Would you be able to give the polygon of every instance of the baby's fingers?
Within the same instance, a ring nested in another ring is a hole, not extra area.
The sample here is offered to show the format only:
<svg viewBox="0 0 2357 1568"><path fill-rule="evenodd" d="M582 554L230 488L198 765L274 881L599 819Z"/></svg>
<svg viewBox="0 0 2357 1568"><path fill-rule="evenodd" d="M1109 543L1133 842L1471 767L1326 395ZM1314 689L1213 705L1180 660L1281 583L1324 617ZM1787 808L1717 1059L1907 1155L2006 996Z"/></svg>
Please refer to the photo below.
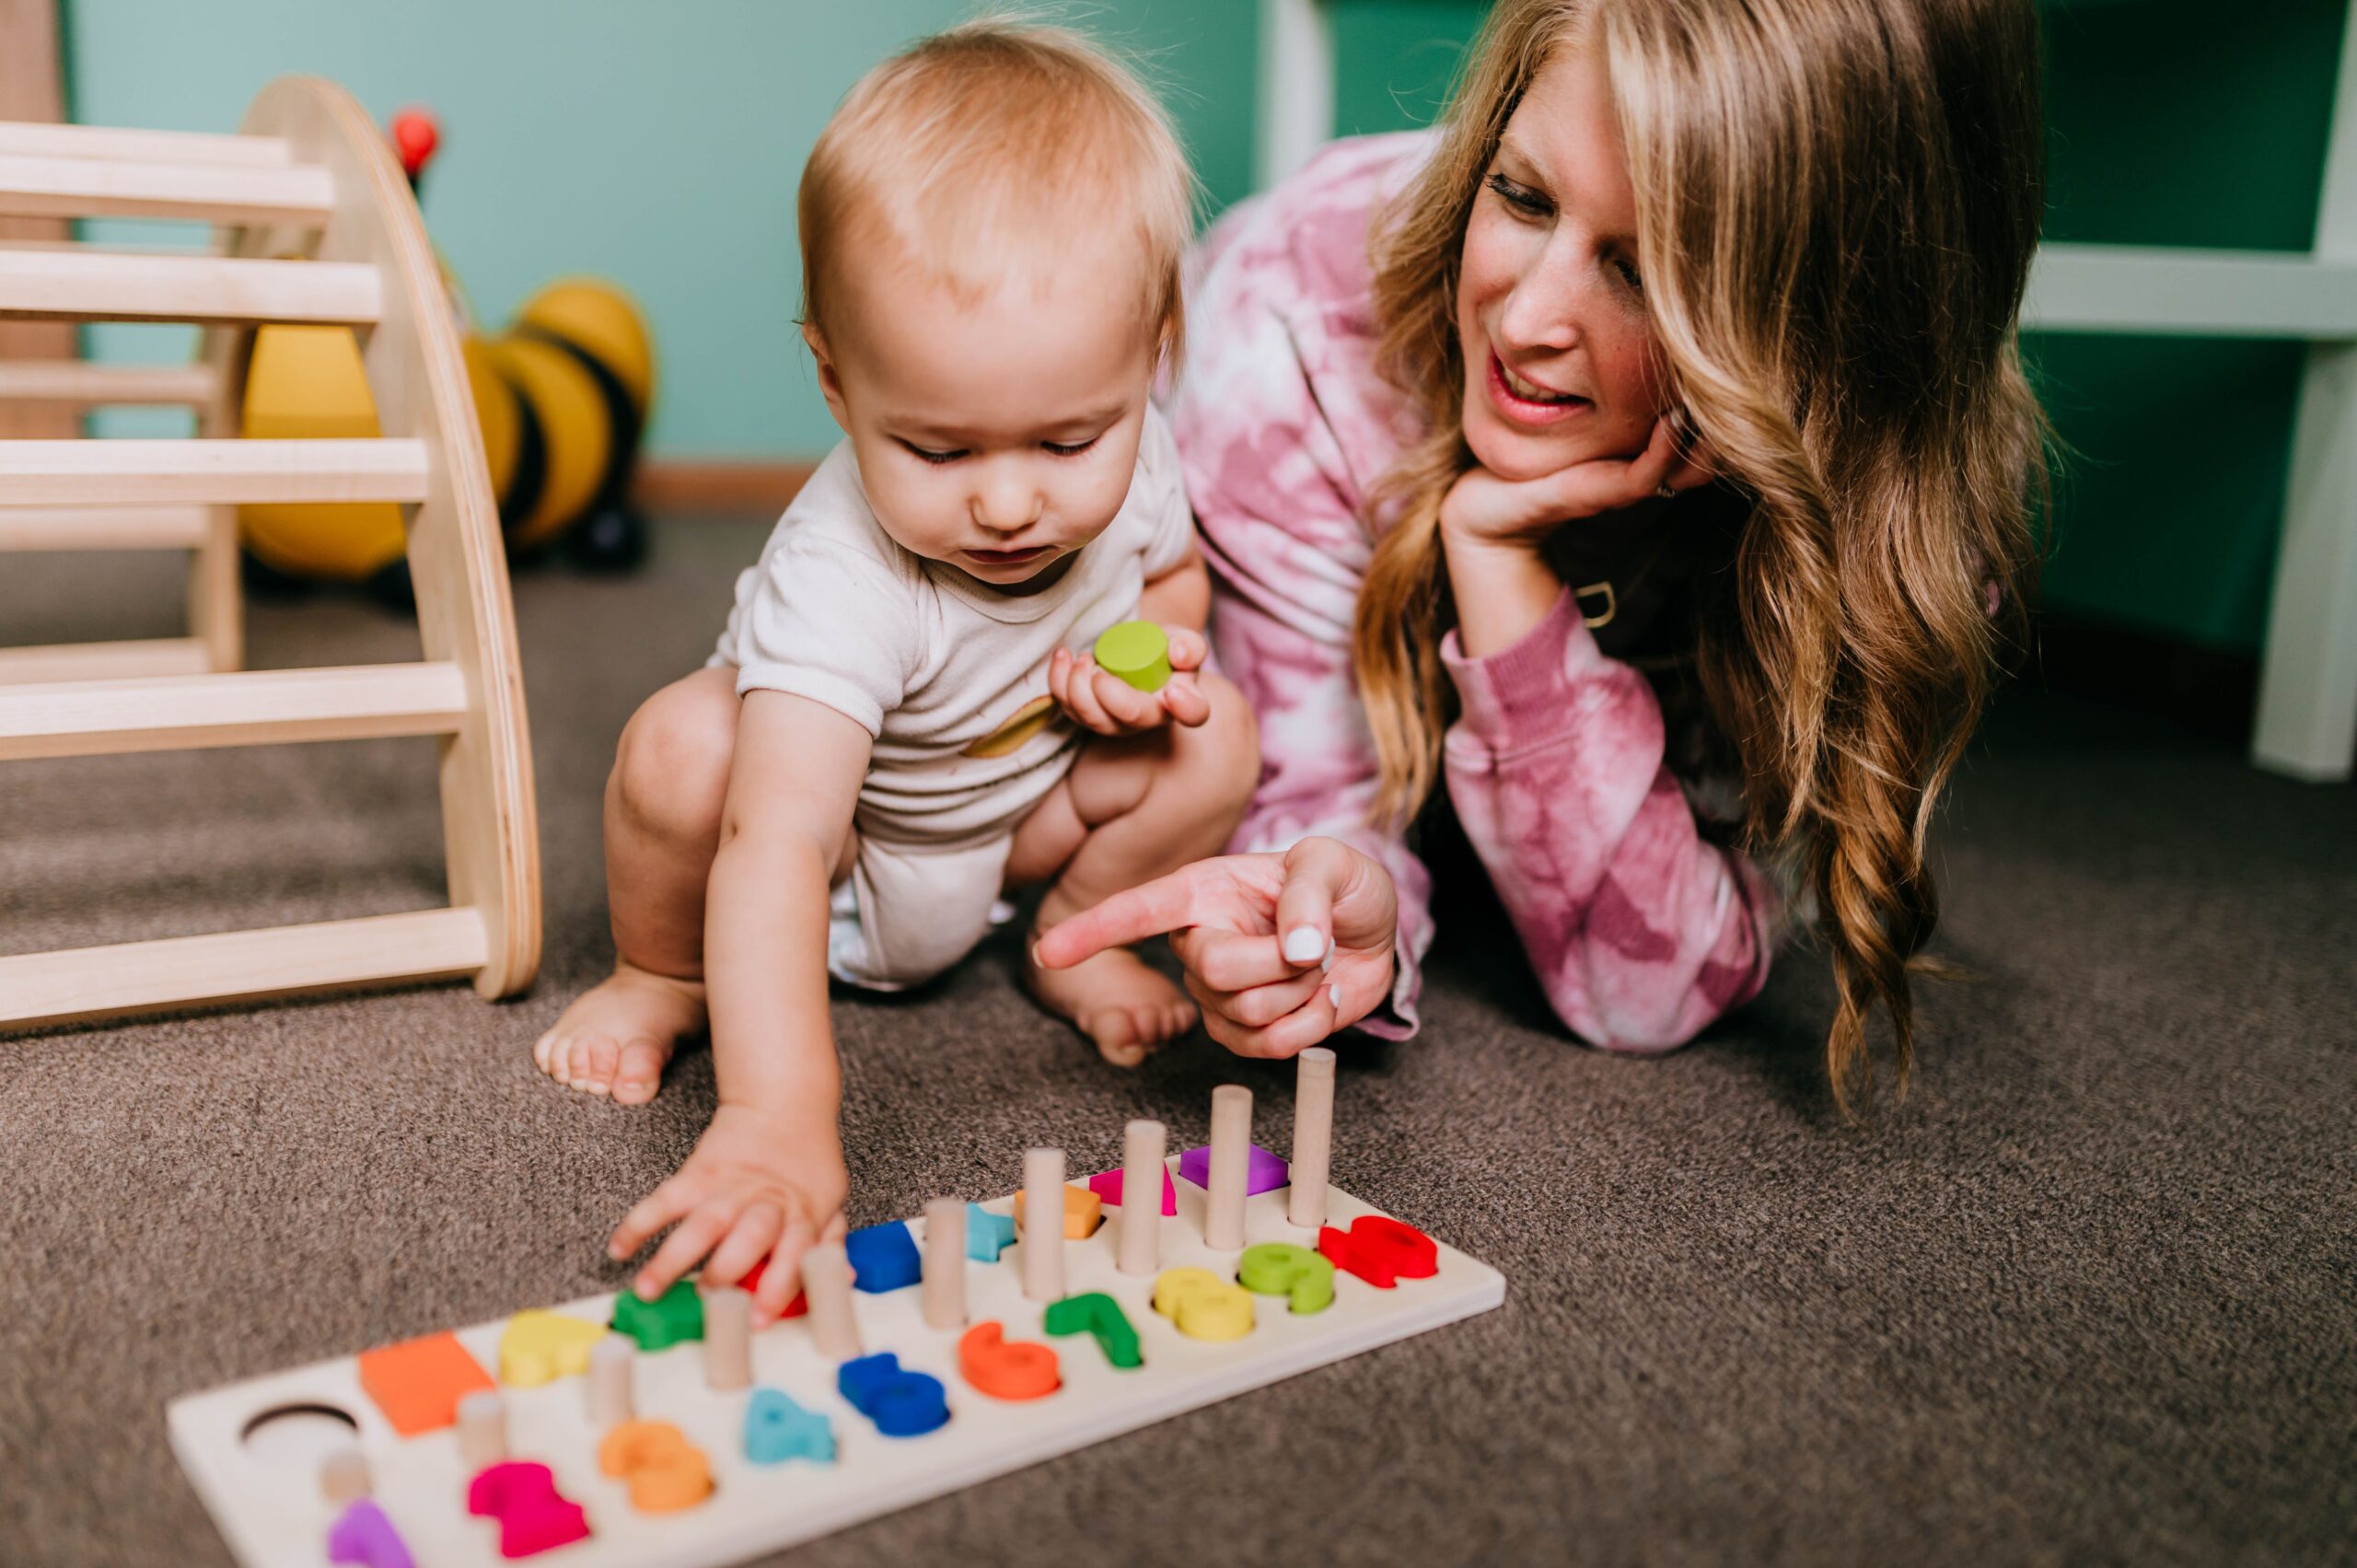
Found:
<svg viewBox="0 0 2357 1568"><path fill-rule="evenodd" d="M1158 726L1164 720L1163 703L1158 694L1140 691L1126 682L1092 666L1091 690L1100 709L1123 730L1136 730Z"/></svg>
<svg viewBox="0 0 2357 1568"><path fill-rule="evenodd" d="M734 1224L742 1199L726 1196L708 1201L690 1214L673 1231L633 1281L633 1289L643 1299L653 1300L704 1257Z"/></svg>
<svg viewBox="0 0 2357 1568"><path fill-rule="evenodd" d="M1063 709L1084 727L1099 734L1115 735L1120 733L1120 726L1108 714L1099 699L1097 671L1093 662L1084 655L1071 655L1067 672L1065 692L1062 701Z"/></svg>
<svg viewBox="0 0 2357 1568"><path fill-rule="evenodd" d="M765 1325L776 1320L801 1289L800 1260L816 1238L808 1223L797 1218L785 1221L754 1295L756 1322Z"/></svg>
<svg viewBox="0 0 2357 1568"><path fill-rule="evenodd" d="M618 1261L636 1253L647 1241L693 1206L697 1197L696 1190L676 1175L634 1206L619 1224L608 1245L609 1257Z"/></svg>
<svg viewBox="0 0 2357 1568"><path fill-rule="evenodd" d="M701 1273L710 1283L726 1283L737 1281L772 1249L784 1225L783 1211L774 1201L760 1200L748 1205L712 1251Z"/></svg>
<svg viewBox="0 0 2357 1568"><path fill-rule="evenodd" d="M1202 633L1187 628L1169 628L1166 630L1168 661L1174 671L1191 671L1200 668L1208 656L1208 642Z"/></svg>
<svg viewBox="0 0 2357 1568"><path fill-rule="evenodd" d="M1182 726L1190 727L1199 726L1208 720L1211 710L1210 701L1190 673L1175 674L1159 692L1161 702L1172 719Z"/></svg>
<svg viewBox="0 0 2357 1568"><path fill-rule="evenodd" d="M1072 709L1069 698L1073 656L1069 650L1060 647L1052 653L1048 674L1050 693L1059 707L1068 712Z"/></svg>

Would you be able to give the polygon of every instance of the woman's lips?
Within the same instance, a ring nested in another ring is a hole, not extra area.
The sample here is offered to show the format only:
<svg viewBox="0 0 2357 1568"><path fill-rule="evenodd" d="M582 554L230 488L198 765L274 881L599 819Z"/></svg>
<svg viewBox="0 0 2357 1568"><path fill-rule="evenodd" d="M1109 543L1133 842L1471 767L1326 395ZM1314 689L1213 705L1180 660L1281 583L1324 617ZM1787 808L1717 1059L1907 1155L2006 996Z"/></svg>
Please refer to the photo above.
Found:
<svg viewBox="0 0 2357 1568"><path fill-rule="evenodd" d="M1507 382L1502 361L1494 350L1489 354L1487 388L1492 405L1506 420L1520 425L1537 427L1558 424L1591 410L1594 405L1585 398L1573 397L1563 401L1542 401L1517 395Z"/></svg>

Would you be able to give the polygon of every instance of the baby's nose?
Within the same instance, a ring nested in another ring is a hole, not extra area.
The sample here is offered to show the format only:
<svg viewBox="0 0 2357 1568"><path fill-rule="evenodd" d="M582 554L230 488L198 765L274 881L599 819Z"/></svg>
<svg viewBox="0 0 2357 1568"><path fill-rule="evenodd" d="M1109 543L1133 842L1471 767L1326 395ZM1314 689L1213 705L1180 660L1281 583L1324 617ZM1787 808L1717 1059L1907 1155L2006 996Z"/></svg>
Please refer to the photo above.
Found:
<svg viewBox="0 0 2357 1568"><path fill-rule="evenodd" d="M970 502L971 514L977 525L995 532L1016 533L1036 522L1044 510L1044 494L1023 474L1012 469L982 473Z"/></svg>

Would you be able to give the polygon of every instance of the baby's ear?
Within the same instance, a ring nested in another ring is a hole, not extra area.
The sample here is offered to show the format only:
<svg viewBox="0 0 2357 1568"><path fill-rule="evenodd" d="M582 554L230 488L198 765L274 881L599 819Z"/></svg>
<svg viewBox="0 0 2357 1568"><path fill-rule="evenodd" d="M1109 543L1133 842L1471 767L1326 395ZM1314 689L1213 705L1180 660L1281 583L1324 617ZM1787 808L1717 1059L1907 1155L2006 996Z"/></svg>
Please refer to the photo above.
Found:
<svg viewBox="0 0 2357 1568"><path fill-rule="evenodd" d="M802 334L815 360L820 390L839 425L848 431L848 423L839 375L823 334L814 322L806 321L801 324Z"/></svg>

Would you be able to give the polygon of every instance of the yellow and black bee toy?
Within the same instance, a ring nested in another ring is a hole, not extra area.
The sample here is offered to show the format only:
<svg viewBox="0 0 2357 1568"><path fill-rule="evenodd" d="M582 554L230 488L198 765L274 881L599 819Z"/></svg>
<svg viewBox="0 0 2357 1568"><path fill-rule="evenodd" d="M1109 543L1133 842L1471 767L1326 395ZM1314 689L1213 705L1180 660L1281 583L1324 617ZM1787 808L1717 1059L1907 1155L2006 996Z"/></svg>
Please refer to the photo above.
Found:
<svg viewBox="0 0 2357 1568"><path fill-rule="evenodd" d="M598 279L556 281L531 296L503 332L465 331L462 347L509 554L519 561L559 547L582 566L626 570L644 559L647 533L627 494L654 392L654 356L644 318L626 294ZM381 433L354 333L343 327L272 324L257 330L246 374L242 429L255 437L374 437ZM261 587L287 580L362 583L397 599L408 593L403 526L397 505L245 505L239 517L251 575ZM414 187L439 137L429 115L411 110L395 118L392 136Z"/></svg>

